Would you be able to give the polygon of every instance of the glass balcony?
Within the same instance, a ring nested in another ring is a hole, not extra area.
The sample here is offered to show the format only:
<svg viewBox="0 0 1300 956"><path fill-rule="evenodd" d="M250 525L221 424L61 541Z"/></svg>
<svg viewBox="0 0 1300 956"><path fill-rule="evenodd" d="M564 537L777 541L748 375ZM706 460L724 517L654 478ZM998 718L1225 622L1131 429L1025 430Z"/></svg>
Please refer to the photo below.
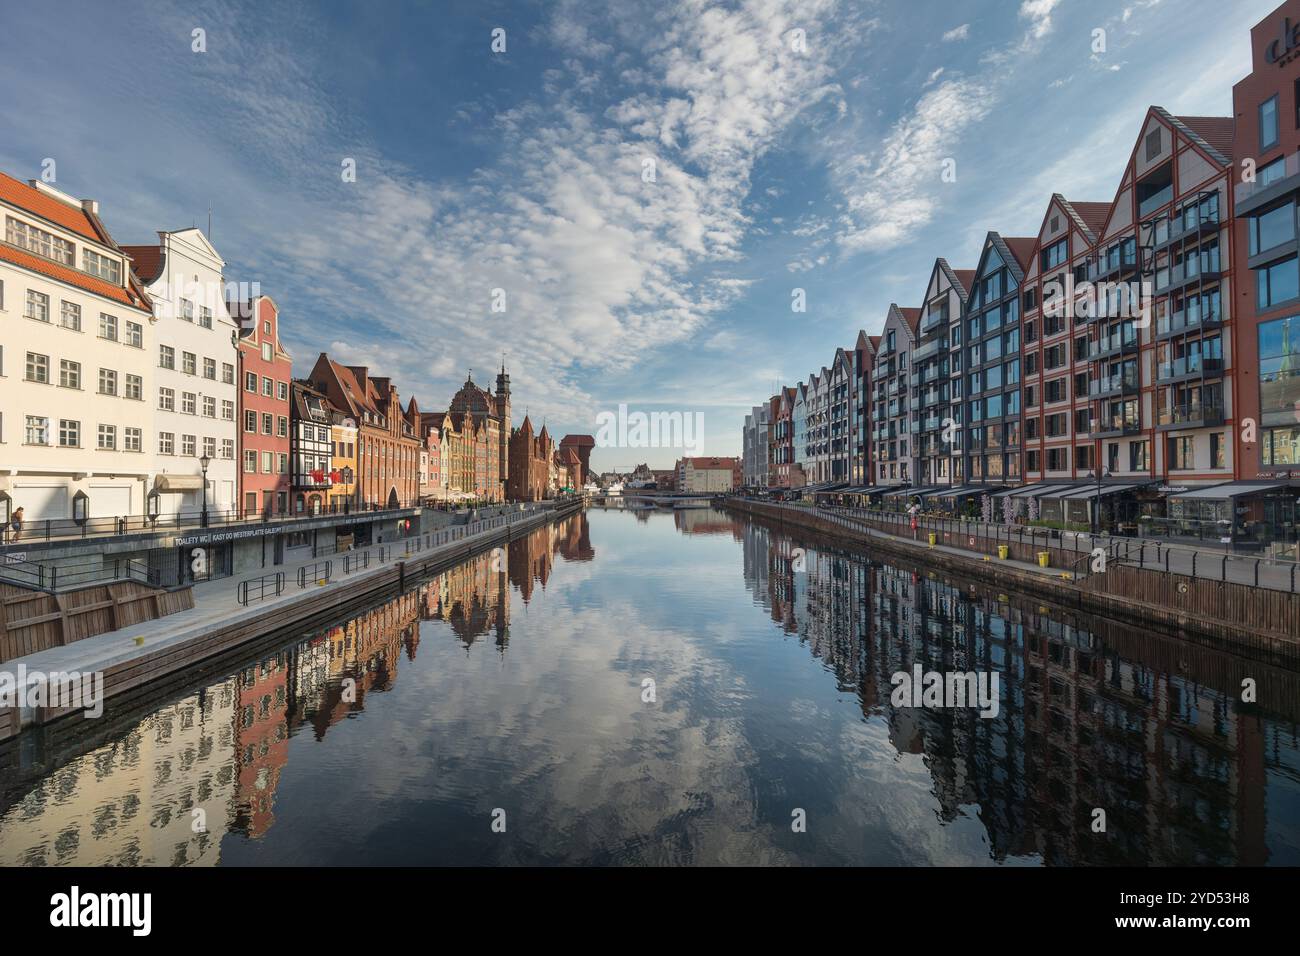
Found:
<svg viewBox="0 0 1300 956"><path fill-rule="evenodd" d="M1216 307L1206 309L1198 306L1160 317L1157 323L1157 335L1163 335L1188 330L1219 327L1223 320L1221 309Z"/></svg>
<svg viewBox="0 0 1300 956"><path fill-rule="evenodd" d="M948 346L946 338L940 337L919 346L912 351L912 360L914 364L919 363L927 359L936 355L941 351L946 351Z"/></svg>
<svg viewBox="0 0 1300 956"><path fill-rule="evenodd" d="M1207 357L1197 354L1186 356L1158 365L1157 374L1157 380L1175 379L1184 376L1200 374L1211 376L1221 375L1223 371L1223 358Z"/></svg>
<svg viewBox="0 0 1300 956"><path fill-rule="evenodd" d="M1139 382L1137 370L1133 369L1123 373L1104 376L1098 380L1090 382L1089 395L1095 397L1118 393L1135 392L1139 389Z"/></svg>
<svg viewBox="0 0 1300 956"><path fill-rule="evenodd" d="M1277 183L1295 176L1300 176L1300 153L1293 153L1286 156L1283 163L1276 173L1257 176L1255 182L1242 182L1235 185L1234 202L1238 207L1262 194L1266 190ZM1235 211L1240 214L1246 210L1239 208Z"/></svg>
<svg viewBox="0 0 1300 956"><path fill-rule="evenodd" d="M1109 335L1089 343L1088 356L1090 360L1096 360L1103 357L1126 352L1136 352L1139 346L1137 332L1133 329L1127 330Z"/></svg>
<svg viewBox="0 0 1300 956"><path fill-rule="evenodd" d="M1157 420L1158 426L1162 428L1197 427L1210 427L1222 425L1224 420L1224 410L1222 405L1208 405L1200 403L1194 403L1159 409Z"/></svg>
<svg viewBox="0 0 1300 956"><path fill-rule="evenodd" d="M1140 420L1135 416L1112 415L1092 418L1089 425L1088 434L1094 437L1116 436L1137 434L1141 431Z"/></svg>

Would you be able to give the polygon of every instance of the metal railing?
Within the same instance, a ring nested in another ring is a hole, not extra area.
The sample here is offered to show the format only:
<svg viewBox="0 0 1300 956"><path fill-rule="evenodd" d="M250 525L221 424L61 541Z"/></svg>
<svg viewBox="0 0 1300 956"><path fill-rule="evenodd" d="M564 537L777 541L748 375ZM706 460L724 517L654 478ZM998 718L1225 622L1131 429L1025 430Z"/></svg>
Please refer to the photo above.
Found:
<svg viewBox="0 0 1300 956"><path fill-rule="evenodd" d="M1005 525L964 518L917 515L917 530L912 531L910 515L873 509L823 505L812 507L762 501L754 503L769 509L823 516L852 529L865 530L868 520L889 527L888 533L922 542L930 531L939 535L939 543L962 550L972 550L970 539L975 539L974 549L1002 543L1028 545L1035 549L1053 548L1086 557L1098 548L1104 549L1108 556L1136 567L1214 581L1229 582L1295 593L1300 577L1298 562L1281 558L1252 557L1148 539L1020 525Z"/></svg>
<svg viewBox="0 0 1300 956"><path fill-rule="evenodd" d="M399 503L393 507L374 503L357 506L350 503L334 504L310 512L276 513L259 510L240 510L208 511L205 520L202 512L184 512L171 515L134 515L113 517L26 520L17 532L10 524L1 529L4 544L19 544L46 541L206 528L242 524L292 523L342 515L369 515L408 510L422 506L420 501Z"/></svg>
<svg viewBox="0 0 1300 956"><path fill-rule="evenodd" d="M12 584L20 587L52 593L128 580L154 587L160 587L160 571L150 568L147 562L123 557L107 562L100 557L78 562L53 563L28 561L11 553L0 557L0 583Z"/></svg>
<svg viewBox="0 0 1300 956"><path fill-rule="evenodd" d="M356 570L363 570L369 567L370 559L370 555L369 551L353 552L345 553L343 565L345 574L349 574Z"/></svg>
<svg viewBox="0 0 1300 956"><path fill-rule="evenodd" d="M310 583L322 584L331 581L333 563L330 559L303 566L298 568L298 583L300 588L305 588Z"/></svg>
<svg viewBox="0 0 1300 956"><path fill-rule="evenodd" d="M246 606L250 603L263 600L267 597L278 596L283 593L285 584L285 572L275 572L254 578L247 579L240 582L237 588L237 597L240 605Z"/></svg>

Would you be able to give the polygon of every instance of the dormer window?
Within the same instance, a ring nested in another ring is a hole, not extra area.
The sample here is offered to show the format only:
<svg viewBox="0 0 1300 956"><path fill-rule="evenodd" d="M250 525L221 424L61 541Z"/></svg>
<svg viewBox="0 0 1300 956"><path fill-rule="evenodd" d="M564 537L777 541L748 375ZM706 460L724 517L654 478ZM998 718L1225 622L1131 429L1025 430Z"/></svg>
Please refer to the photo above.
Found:
<svg viewBox="0 0 1300 956"><path fill-rule="evenodd" d="M75 266L75 249L73 244L50 233L9 216L7 220L6 237L7 242L26 251L66 266Z"/></svg>
<svg viewBox="0 0 1300 956"><path fill-rule="evenodd" d="M121 285L121 265L119 261L99 254L86 247L83 251L83 271L116 285Z"/></svg>

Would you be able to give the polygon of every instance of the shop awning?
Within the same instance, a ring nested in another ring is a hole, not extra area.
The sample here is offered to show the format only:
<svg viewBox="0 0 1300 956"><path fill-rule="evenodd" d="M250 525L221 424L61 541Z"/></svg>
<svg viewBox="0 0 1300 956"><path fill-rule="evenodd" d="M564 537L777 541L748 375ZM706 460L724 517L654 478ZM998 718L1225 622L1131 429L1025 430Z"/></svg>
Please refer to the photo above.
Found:
<svg viewBox="0 0 1300 956"><path fill-rule="evenodd" d="M1175 499L1230 500L1240 497L1287 488L1292 484L1287 481L1240 481L1226 483L1169 494L1168 498Z"/></svg>
<svg viewBox="0 0 1300 956"><path fill-rule="evenodd" d="M1012 497L1043 497L1049 495L1053 492L1063 490L1073 490L1079 486L1072 484L1065 485L1057 484L1053 485L1041 484L1029 484L1021 487L1010 493Z"/></svg>
<svg viewBox="0 0 1300 956"><path fill-rule="evenodd" d="M989 493L990 489L982 486L970 485L946 488L934 493L933 497L944 498L957 498L968 497L983 493Z"/></svg>
<svg viewBox="0 0 1300 956"><path fill-rule="evenodd" d="M1120 483L1105 484L1101 486L1100 496L1104 498L1113 495L1132 491L1149 486L1152 482L1124 482ZM1081 499L1095 498L1099 495L1096 485L1088 485L1076 489L1060 497L1077 500Z"/></svg>
<svg viewBox="0 0 1300 956"><path fill-rule="evenodd" d="M1095 484L1087 485L1072 484L1068 485L1055 486L1037 496L1041 498L1054 499L1060 499L1074 496L1076 492L1083 490L1090 490L1095 494L1096 488Z"/></svg>
<svg viewBox="0 0 1300 956"><path fill-rule="evenodd" d="M1017 494L1023 490L1025 486L1021 485L1012 485L1010 486L1001 487L994 490L989 490L990 497L995 498L1000 498Z"/></svg>
<svg viewBox="0 0 1300 956"><path fill-rule="evenodd" d="M162 493L192 491L201 491L204 486L204 478L200 475L184 475L160 474L155 477L154 489Z"/></svg>

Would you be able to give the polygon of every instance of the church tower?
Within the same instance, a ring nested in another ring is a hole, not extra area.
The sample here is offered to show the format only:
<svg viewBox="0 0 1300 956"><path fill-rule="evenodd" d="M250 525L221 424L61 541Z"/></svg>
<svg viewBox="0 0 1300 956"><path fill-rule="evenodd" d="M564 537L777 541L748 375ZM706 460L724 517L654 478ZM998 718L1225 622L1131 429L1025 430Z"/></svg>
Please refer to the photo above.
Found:
<svg viewBox="0 0 1300 956"><path fill-rule="evenodd" d="M510 410L510 379L505 367L505 362L503 353L501 370L497 377L496 384L497 413L500 419L500 426L498 434L499 454L499 477L502 500L507 500L507 483L509 472L509 440L511 431Z"/></svg>

